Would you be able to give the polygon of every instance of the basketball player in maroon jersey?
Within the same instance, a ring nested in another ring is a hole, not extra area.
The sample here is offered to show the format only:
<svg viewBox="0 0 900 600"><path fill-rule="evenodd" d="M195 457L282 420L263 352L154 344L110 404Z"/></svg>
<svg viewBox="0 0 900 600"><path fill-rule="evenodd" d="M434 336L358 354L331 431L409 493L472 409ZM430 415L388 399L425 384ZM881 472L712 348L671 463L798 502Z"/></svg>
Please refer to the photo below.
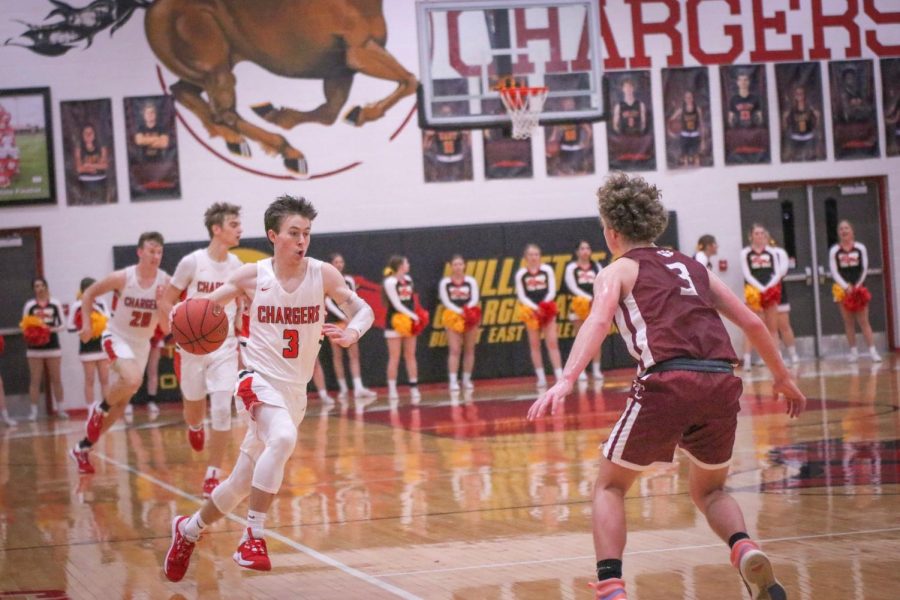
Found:
<svg viewBox="0 0 900 600"><path fill-rule="evenodd" d="M599 583L593 585L598 600L625 600L622 560L626 537L624 496L640 472L655 462L672 462L678 446L690 457L690 495L716 534L731 545L731 557L754 600L784 600L786 592L776 580L769 559L748 536L740 507L724 489L732 454L742 382L731 373L737 358L719 314L737 324L753 343L774 375L773 393L785 395L788 415L796 418L803 410L807 401L793 381L765 325L724 284L699 263L679 252L655 246L653 242L663 231L668 219L657 189L639 178L613 173L598 191L600 213L608 248L618 259L597 275L591 311L576 339L561 379L529 408L529 421L542 417L549 410L556 415L584 368L599 349L614 319L630 352L638 362L638 376L634 379L626 408L603 447L593 502L593 526Z"/></svg>
<svg viewBox="0 0 900 600"><path fill-rule="evenodd" d="M243 402L251 418L237 461L229 477L215 488L202 508L191 516L176 516L172 522L172 542L165 559L164 570L169 581L181 581L188 567L191 554L204 528L233 511L249 495L248 526L233 558L242 567L263 571L272 569L263 532L266 514L282 483L285 466L295 447L298 427L306 410L306 386L311 378L322 335L346 348L358 341L375 320L373 310L349 288L340 272L330 264L308 257L312 221L317 214L312 204L301 198L281 196L268 207L264 220L267 236L274 248L274 257L242 266L220 287L206 297L225 307L233 300L242 297L249 303L250 321L246 345L241 352L244 368L239 374L236 394ZM327 294L350 319L345 328L325 322L324 298Z"/></svg>

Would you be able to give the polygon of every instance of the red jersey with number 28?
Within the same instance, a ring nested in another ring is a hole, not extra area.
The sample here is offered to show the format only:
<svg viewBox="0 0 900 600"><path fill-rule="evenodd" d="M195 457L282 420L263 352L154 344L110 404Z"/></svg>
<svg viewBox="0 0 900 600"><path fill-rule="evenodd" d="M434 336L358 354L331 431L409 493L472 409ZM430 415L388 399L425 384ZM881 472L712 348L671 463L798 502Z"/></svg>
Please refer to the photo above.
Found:
<svg viewBox="0 0 900 600"><path fill-rule="evenodd" d="M307 265L306 274L297 289L290 293L284 290L274 275L272 258L257 262L257 283L254 297L250 307L250 323L246 346L242 353L246 366L269 381L299 388L304 391L312 376L316 357L319 351L323 325L325 317L324 290L321 269L322 261L306 257Z"/></svg>
<svg viewBox="0 0 900 600"><path fill-rule="evenodd" d="M623 256L639 263L639 270L632 292L620 302L616 315L616 323L630 353L638 362L639 376L653 365L669 359L681 357L722 360L732 362L737 360L729 336L713 303L708 271L702 264L677 251L656 247L642 247L630 250Z"/></svg>

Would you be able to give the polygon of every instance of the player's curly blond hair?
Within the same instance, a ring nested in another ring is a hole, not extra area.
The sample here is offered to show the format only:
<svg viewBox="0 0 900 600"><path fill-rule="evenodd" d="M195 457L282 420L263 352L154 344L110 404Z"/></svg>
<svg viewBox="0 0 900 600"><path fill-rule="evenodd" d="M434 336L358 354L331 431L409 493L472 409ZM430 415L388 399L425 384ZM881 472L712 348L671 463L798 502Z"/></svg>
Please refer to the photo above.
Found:
<svg viewBox="0 0 900 600"><path fill-rule="evenodd" d="M597 192L600 213L606 225L624 236L632 242L651 243L666 229L668 218L667 212L660 201L661 193L657 187L648 183L641 176L630 176L620 172L610 174Z"/></svg>

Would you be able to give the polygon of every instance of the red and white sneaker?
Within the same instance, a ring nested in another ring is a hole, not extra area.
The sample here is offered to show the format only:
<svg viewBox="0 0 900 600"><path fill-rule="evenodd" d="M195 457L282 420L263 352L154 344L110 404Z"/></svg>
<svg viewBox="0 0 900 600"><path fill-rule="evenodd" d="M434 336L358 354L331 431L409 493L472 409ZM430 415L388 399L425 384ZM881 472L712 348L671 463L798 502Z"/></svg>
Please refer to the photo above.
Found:
<svg viewBox="0 0 900 600"><path fill-rule="evenodd" d="M80 449L77 445L69 451L69 455L76 463L80 474L95 474L95 469L89 459L89 451Z"/></svg>
<svg viewBox="0 0 900 600"><path fill-rule="evenodd" d="M194 451L199 452L203 450L205 441L205 428L201 427L199 430L195 430L189 427L188 428L187 436L190 444Z"/></svg>
<svg viewBox="0 0 900 600"><path fill-rule="evenodd" d="M95 443L99 439L104 419L107 414L99 406L99 404L94 404L91 408L90 414L86 426L86 437L91 443Z"/></svg>
<svg viewBox="0 0 900 600"><path fill-rule="evenodd" d="M202 495L204 499L210 498L213 491L221 482L215 477L209 477L204 480L203 487Z"/></svg>
<svg viewBox="0 0 900 600"><path fill-rule="evenodd" d="M595 600L627 600L627 596L624 588L625 584L623 580L619 578L611 578L595 583L588 584L595 592Z"/></svg>
<svg viewBox="0 0 900 600"><path fill-rule="evenodd" d="M783 587L775 577L771 562L765 553L761 551L756 543L749 539L742 539L735 544L731 553L731 562L739 571L752 600L786 600L787 596Z"/></svg>
<svg viewBox="0 0 900 600"><path fill-rule="evenodd" d="M247 529L247 538L239 546L233 557L234 561L241 566L251 569L262 571L271 571L271 563L267 551L265 539L261 538L254 538L249 527Z"/></svg>
<svg viewBox="0 0 900 600"><path fill-rule="evenodd" d="M166 578L173 582L178 582L183 578L189 566L190 558L196 543L188 541L179 529L179 525L184 521L188 520L189 516L177 515L172 522L172 540L168 551L165 558L164 571Z"/></svg>

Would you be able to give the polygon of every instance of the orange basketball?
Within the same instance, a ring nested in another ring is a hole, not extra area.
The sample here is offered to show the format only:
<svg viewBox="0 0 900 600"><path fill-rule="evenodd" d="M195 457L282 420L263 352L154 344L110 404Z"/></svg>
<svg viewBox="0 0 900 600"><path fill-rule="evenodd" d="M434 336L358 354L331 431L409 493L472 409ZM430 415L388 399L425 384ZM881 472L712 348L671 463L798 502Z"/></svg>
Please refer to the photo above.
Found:
<svg viewBox="0 0 900 600"><path fill-rule="evenodd" d="M207 299L188 299L177 307L172 319L172 334L179 347L189 353L201 355L211 353L220 347L228 336L228 320L223 308L216 303Z"/></svg>

